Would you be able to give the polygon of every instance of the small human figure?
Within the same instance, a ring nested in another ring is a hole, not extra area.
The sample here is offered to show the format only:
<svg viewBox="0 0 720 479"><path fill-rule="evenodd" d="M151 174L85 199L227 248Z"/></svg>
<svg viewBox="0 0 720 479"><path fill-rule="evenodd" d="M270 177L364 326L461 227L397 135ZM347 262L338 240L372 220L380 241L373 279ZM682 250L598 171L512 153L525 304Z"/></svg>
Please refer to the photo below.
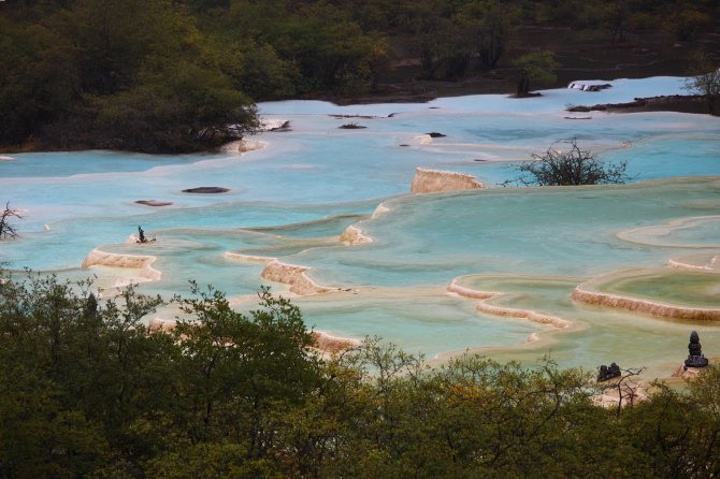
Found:
<svg viewBox="0 0 720 479"><path fill-rule="evenodd" d="M146 243L147 241L146 237L145 237L143 229L142 230L141 226L138 226L139 239L138 242L141 243Z"/></svg>

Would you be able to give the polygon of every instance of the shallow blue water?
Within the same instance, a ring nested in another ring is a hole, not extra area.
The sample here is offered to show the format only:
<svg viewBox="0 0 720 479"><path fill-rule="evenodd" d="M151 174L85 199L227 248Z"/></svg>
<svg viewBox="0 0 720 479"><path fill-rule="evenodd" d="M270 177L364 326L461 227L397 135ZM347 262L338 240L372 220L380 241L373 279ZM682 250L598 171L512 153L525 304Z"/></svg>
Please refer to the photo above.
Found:
<svg viewBox="0 0 720 479"><path fill-rule="evenodd" d="M332 288L357 290L358 295L333 293L299 299L309 324L337 334L355 337L378 334L408 349L432 355L475 347L506 347L523 343L531 331L557 338L552 348L570 365L594 366L600 359L598 337L612 337L613 331L594 323L596 315L578 306L562 312L586 327L559 335L531 322L477 313L473 302L445 295L444 288L457 276L478 274L545 275L585 278L629 267L660 267L670 258L716 248L717 223L700 223L669 235L683 245L665 245L650 228L651 240L625 241L616 233L695 217L720 215L720 119L702 115L664 113L616 114L567 114L565 105L630 101L636 96L682 93L683 78L662 78L612 81L613 88L594 93L563 89L545 91L541 97L519 100L496 95L443 98L429 103L340 106L314 101L294 101L260 104L265 119L289 120L292 131L260 133L251 138L268 144L264 149L239 155L226 153L174 156L156 156L94 151L85 152L9 154L14 160L0 161L0 201L9 201L24 217L16 223L21 238L0 243L0 260L13 268L29 267L41 271L65 270L73 275L96 274L107 288L118 271L98 269L79 270L84 259L95 247L111 253L156 255L155 268L163 273L159 281L143 283L140 290L167 295L189 292L188 280L210 283L234 296L252 295L265 280L260 277L264 264L228 259L225 252L278 258L284 262L311 267L310 278ZM516 176L515 165L551 147L562 150L571 138L606 161L627 161L629 173L640 183L626 186L576 188L502 188L495 185ZM491 188L480 191L413 196L407 194L418 166L472 174ZM352 224L374 239L372 244L357 246L340 245L337 238ZM140 224L158 242L143 247L124 243ZM691 325L706 334L703 344L720 347L720 333L711 324ZM187 194L181 190L201 186L221 186L231 191L221 194ZM638 334L652 335L646 318L631 318ZM658 329L676 335L679 325L656 320ZM650 352L648 362L660 374L664 358ZM638 355L608 345L612 353L637 362ZM168 201L172 206L153 207L136 204L137 200ZM356 131L337 128L351 122L367 127ZM390 211L370 218L380 203ZM580 359L578 344L594 352ZM440 132L447 136L430 140L428 132ZM614 321L627 323L627 316L614 315ZM362 115L370 118L335 117L330 115ZM557 308L538 300L538 307ZM544 345L532 352L541 357Z"/></svg>

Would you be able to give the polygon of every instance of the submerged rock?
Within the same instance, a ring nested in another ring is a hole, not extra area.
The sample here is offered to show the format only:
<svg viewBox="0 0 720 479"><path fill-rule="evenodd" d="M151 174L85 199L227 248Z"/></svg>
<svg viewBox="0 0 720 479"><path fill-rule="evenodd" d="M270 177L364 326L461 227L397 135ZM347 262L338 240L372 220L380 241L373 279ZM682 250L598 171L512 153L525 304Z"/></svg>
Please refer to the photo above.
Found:
<svg viewBox="0 0 720 479"><path fill-rule="evenodd" d="M209 187L199 187L187 189L182 190L182 192L187 193L210 194L215 194L229 192L230 189L222 187Z"/></svg>
<svg viewBox="0 0 720 479"><path fill-rule="evenodd" d="M147 200L138 200L134 203L150 206L157 207L167 206L174 205L172 204L174 203L165 201Z"/></svg>

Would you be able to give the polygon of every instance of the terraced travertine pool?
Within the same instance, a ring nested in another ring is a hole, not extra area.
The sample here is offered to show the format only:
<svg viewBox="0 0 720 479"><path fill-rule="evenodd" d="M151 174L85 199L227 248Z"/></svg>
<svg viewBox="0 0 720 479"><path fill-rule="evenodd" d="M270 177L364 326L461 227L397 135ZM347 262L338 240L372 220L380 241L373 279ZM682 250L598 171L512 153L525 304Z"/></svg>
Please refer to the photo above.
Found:
<svg viewBox="0 0 720 479"><path fill-rule="evenodd" d="M590 113L587 121L568 120L564 105L621 102L640 96L682 93L682 77L611 81L613 88L593 93L567 89L544 91L541 97L520 100L491 95L439 99L429 103L338 106L314 100L259 104L264 120L290 120L290 132L264 132L251 137L265 146L253 152L171 156L154 156L105 151L9 154L16 159L0 162L0 199L21 210L20 239L0 243L0 260L16 271L26 267L71 278L94 276L104 295L129 282L142 280L140 291L166 295L189 293L189 279L225 290L239 308L252 308L260 284L270 284L277 293L295 296L308 325L335 335L357 338L377 334L407 350L440 359L469 348L499 359L533 361L548 355L563 366L596 367L613 361L624 367L645 367L647 377L667 377L686 358L689 333L698 330L706 356L720 356L720 323L666 317L572 300L574 288L598 280L604 292L661 301L684 307L720 308L719 276L711 262L720 252L720 119L702 115L666 113L628 114ZM552 188L521 188L496 186L515 175L513 164L573 138L605 160L626 160L634 181L628 185ZM417 167L471 174L486 185L485 189L410 196L410 186ZM304 287L264 279L263 272L272 264L301 266ZM128 240L140 225L155 242L140 246ZM181 190L204 186L229 188L222 194L187 194ZM348 121L364 125L362 131L337 128ZM137 204L140 199L173 204L160 207ZM681 260L693 270L667 266L670 260ZM442 132L446 137L430 138L429 132Z"/></svg>

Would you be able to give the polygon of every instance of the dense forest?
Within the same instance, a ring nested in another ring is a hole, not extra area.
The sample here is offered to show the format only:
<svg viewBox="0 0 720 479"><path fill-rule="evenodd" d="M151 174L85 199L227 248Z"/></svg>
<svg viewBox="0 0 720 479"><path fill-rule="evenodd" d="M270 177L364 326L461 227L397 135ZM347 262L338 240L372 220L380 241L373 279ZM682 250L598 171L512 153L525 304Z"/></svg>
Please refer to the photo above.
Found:
<svg viewBox="0 0 720 479"><path fill-rule="evenodd" d="M164 303L160 298L142 296L130 288L111 299L96 299L91 283L64 283L51 276L32 276L23 280L3 274L0 283L0 478L214 478L233 477L512 478L585 477L610 478L708 478L720 475L720 368L712 365L680 391L656 383L648 400L632 401L626 393L623 407L601 407L593 400L602 389L589 372L561 369L547 359L533 365L499 364L478 356L465 356L431 369L421 359L374 339L367 339L362 346L327 358L312 351L313 340L296 305L261 289L258 309L244 314L234 311L222 291L195 287L192 298L172 298L181 320L173 331L149 331L145 319ZM606 388L618 388L612 380Z"/></svg>
<svg viewBox="0 0 720 479"><path fill-rule="evenodd" d="M211 148L258 127L254 102L290 98L358 99L365 96L427 93L427 83L467 85L470 91L504 90L525 93L534 85L551 84L560 77L552 71L562 64L592 72L582 57L589 55L595 69L603 61L622 63L625 55L660 55L625 65L643 64L643 74L683 74L691 52L713 51L720 8L719 0L612 0L594 3L581 0L412 0L325 0L7 0L0 3L0 109L3 119L0 135L0 147L6 150L33 149L107 148L157 152L181 152ZM589 40L602 49L570 51L568 45L588 45ZM643 47L638 38L652 39L654 48ZM660 44L670 47L667 51L653 51Z"/></svg>

